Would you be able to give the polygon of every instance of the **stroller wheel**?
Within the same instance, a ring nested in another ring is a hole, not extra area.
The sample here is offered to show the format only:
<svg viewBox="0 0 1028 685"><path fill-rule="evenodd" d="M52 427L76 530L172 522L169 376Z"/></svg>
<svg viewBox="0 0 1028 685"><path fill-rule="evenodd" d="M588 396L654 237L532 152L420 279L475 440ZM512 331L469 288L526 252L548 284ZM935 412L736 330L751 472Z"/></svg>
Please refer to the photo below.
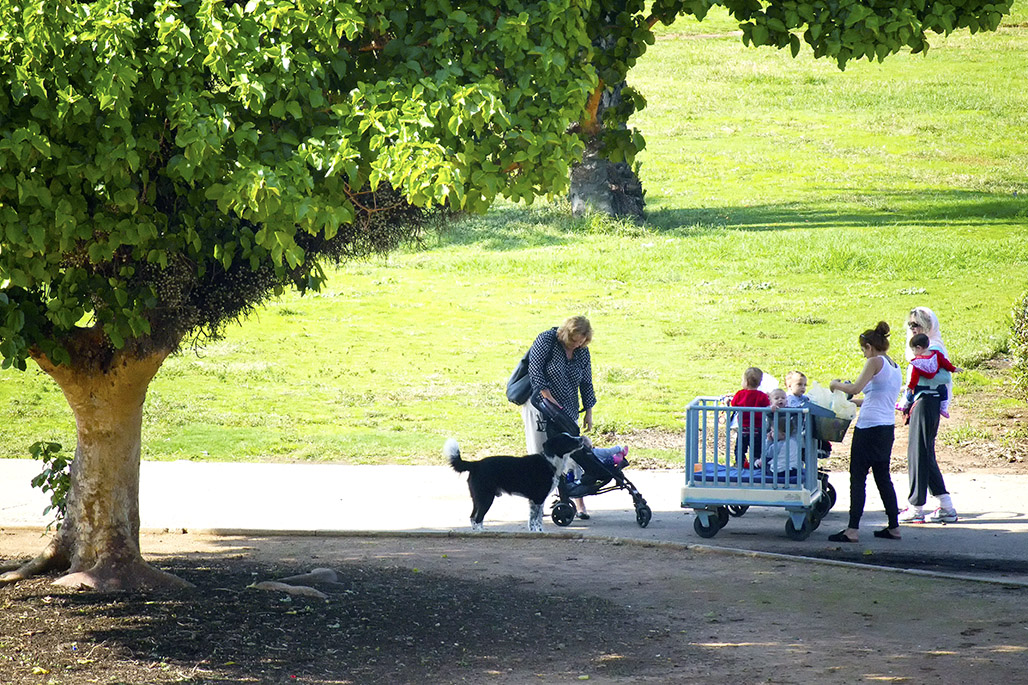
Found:
<svg viewBox="0 0 1028 685"><path fill-rule="evenodd" d="M637 507L636 512L637 523L642 528L646 528L652 517L652 511L646 504L641 506Z"/></svg>
<svg viewBox="0 0 1028 685"><path fill-rule="evenodd" d="M563 527L569 526L574 521L576 510L573 504L565 502L558 502L554 507L551 514L551 518L556 525Z"/></svg>
<svg viewBox="0 0 1028 685"><path fill-rule="evenodd" d="M720 528L726 526L730 519L730 512L728 506L718 506L717 509L717 517Z"/></svg>
<svg viewBox="0 0 1028 685"><path fill-rule="evenodd" d="M749 506L744 505L729 505L728 510L729 514L734 517L740 517L744 515L747 511Z"/></svg>

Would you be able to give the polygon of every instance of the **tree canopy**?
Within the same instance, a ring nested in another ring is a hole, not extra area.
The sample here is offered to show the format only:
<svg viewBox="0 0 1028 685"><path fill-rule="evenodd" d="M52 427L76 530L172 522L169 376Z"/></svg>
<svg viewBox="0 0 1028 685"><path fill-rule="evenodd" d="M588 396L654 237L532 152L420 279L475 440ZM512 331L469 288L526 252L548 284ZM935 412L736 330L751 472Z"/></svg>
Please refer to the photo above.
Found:
<svg viewBox="0 0 1028 685"><path fill-rule="evenodd" d="M566 188L570 162L581 152L581 142L566 133L596 83L582 4L569 0L502 3L493 1L297 0L98 0L88 3L53 0L0 0L0 349L5 365L23 368L30 357L60 385L75 415L78 433L64 525L44 554L0 581L11 582L51 567L68 570L62 584L110 589L172 584L176 581L143 563L138 548L138 480L143 398L164 359L189 335L211 335L285 286L316 289L325 278L320 262L382 251L415 236L426 211L481 211L500 194L520 201Z"/></svg>
<svg viewBox="0 0 1028 685"><path fill-rule="evenodd" d="M815 58L831 59L843 70L849 62L861 59L882 61L888 56L908 49L915 54L929 50L928 33L947 35L956 30L993 31L1010 10L1014 0L900 0L885 2L870 0L655 0L600 0L590 3L587 27L594 50L592 59L599 81L580 120L583 133L602 137L601 153L612 162L632 161L645 144L641 134L626 126L632 114L645 106L644 96L631 88L622 89L617 103L606 109L600 99L604 90L624 83L630 70L655 40L652 28L659 22L669 25L685 14L702 20L712 8L720 6L739 22L744 45L788 48L795 58L806 44Z"/></svg>
<svg viewBox="0 0 1028 685"><path fill-rule="evenodd" d="M509 2L279 1L162 0L67 3L60 0L0 0L0 350L5 364L23 367L30 348L59 362L71 359L67 341L89 324L111 350L146 339L166 345L193 331L212 332L284 283L311 288L323 277L314 256L348 257L392 246L428 207L481 211L499 194L521 200L564 190L568 168L583 150L582 135L567 134L571 122L586 136L603 133L603 154L613 161L631 161L645 142L624 125L645 100L630 88L598 122L599 94L621 81L654 39L652 26L688 14L701 19L718 3L740 22L744 43L789 48L795 57L805 42L816 56L834 59L842 69L853 59L879 59L904 49L926 50L928 32L995 30L1013 0L903 0L883 4L867 0L625 0Z"/></svg>
<svg viewBox="0 0 1028 685"><path fill-rule="evenodd" d="M23 367L30 348L58 362L70 362L68 340L94 321L94 341L113 350L147 339L166 346L192 330L213 331L281 284L315 287L323 276L313 256L347 257L389 247L406 234L394 228L416 221L424 207L482 211L498 194L521 200L561 189L581 144L564 131L579 116L595 79L584 55L589 46L583 13L576 2L367 2L160 0L69 3L58 0L1 0L0 5L0 295L0 349L5 363Z"/></svg>

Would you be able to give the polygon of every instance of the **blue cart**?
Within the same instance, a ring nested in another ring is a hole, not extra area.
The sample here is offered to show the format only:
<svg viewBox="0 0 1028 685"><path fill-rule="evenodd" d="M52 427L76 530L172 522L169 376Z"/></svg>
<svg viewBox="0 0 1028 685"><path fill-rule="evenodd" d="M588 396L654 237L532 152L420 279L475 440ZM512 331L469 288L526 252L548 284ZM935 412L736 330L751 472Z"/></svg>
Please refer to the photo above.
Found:
<svg viewBox="0 0 1028 685"><path fill-rule="evenodd" d="M682 507L695 510L694 530L703 538L711 538L729 522L731 516L740 516L751 506L783 507L789 515L784 526L788 537L795 540L805 540L835 504L826 477L818 472L814 416L835 417L830 411L814 406L778 409L730 407L724 397L698 397L689 404L686 413L685 480L682 492ZM759 464L754 445L761 444Z"/></svg>

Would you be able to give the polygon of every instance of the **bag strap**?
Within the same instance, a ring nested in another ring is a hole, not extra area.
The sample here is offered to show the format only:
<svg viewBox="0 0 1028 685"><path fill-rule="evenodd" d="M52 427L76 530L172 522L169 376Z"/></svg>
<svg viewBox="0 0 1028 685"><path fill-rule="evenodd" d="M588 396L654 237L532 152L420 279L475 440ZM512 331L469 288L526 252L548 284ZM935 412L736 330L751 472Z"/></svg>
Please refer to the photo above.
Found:
<svg viewBox="0 0 1028 685"><path fill-rule="evenodd" d="M550 352L545 365L544 366L544 370L552 360L559 342L559 339L556 335L557 327L552 327L550 330L554 332L555 334L553 342L550 348Z"/></svg>

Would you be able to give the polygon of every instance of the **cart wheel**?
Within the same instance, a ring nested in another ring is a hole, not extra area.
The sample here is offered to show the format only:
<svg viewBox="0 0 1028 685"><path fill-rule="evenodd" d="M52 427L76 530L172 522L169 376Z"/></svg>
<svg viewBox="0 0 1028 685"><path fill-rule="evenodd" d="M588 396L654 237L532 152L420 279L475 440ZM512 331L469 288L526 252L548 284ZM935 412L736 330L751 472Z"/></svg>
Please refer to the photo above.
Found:
<svg viewBox="0 0 1028 685"><path fill-rule="evenodd" d="M551 514L551 518L556 525L563 527L569 526L575 519L576 509L572 503L560 502L555 505Z"/></svg>
<svg viewBox="0 0 1028 685"><path fill-rule="evenodd" d="M719 524L719 528L724 527L729 522L730 518L729 508L726 506L720 506L716 508L717 514L717 519Z"/></svg>
<svg viewBox="0 0 1028 685"><path fill-rule="evenodd" d="M785 526L787 536L791 539L797 541L807 540L813 529L809 514L804 520L802 525L798 530L795 526L791 517L787 519Z"/></svg>
<svg viewBox="0 0 1028 685"><path fill-rule="evenodd" d="M711 538L715 536L721 527L718 522L717 518L713 517L709 518L710 525L704 527L702 520L698 515L694 520L694 529L699 536L703 538Z"/></svg>
<svg viewBox="0 0 1028 685"><path fill-rule="evenodd" d="M636 509L636 516L638 525L642 528L647 527L652 517L652 510L646 505L642 505Z"/></svg>
<svg viewBox="0 0 1028 685"><path fill-rule="evenodd" d="M736 517L740 517L744 515L748 510L750 506L738 505L728 505L728 512L731 516Z"/></svg>
<svg viewBox="0 0 1028 685"><path fill-rule="evenodd" d="M821 523L822 517L815 511L811 512L810 516L811 526L811 532L817 530Z"/></svg>

